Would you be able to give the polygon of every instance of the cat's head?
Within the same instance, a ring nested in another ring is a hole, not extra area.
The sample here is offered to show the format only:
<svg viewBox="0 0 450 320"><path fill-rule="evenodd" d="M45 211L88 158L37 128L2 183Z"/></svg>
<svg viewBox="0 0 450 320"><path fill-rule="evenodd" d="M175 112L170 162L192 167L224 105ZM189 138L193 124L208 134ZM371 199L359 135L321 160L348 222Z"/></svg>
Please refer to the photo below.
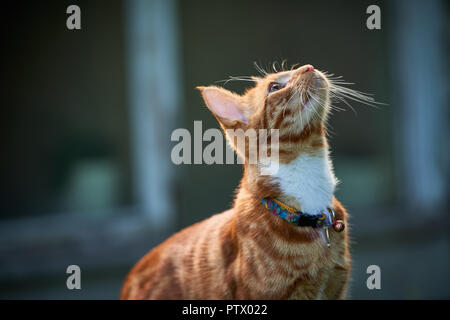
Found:
<svg viewBox="0 0 450 320"><path fill-rule="evenodd" d="M324 121L327 112L329 91L329 84L325 75L310 65L305 65L293 70L267 74L263 77L252 77L255 86L247 90L244 95L239 95L222 88L214 86L204 87L198 87L201 91L205 103L224 128L233 128L278 129L282 132L300 133L304 127Z"/></svg>
<svg viewBox="0 0 450 320"><path fill-rule="evenodd" d="M324 125L329 109L329 93L330 85L326 76L311 65L306 65L287 71L267 74L263 77L251 77L256 86L248 89L242 96L217 86L199 87L206 105L217 119L224 130L231 129L268 129L270 134L270 129L278 129L280 145L280 157L285 160L289 160L303 150L312 151L315 144L317 148L324 147L324 141L320 137L324 137ZM231 145L236 148L234 141L230 141ZM311 140L312 135L319 138Z"/></svg>

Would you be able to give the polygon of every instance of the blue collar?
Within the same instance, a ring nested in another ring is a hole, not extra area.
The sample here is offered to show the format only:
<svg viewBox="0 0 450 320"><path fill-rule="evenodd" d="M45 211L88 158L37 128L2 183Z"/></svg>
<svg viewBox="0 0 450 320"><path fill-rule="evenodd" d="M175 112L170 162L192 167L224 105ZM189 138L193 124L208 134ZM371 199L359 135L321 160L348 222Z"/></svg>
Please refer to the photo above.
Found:
<svg viewBox="0 0 450 320"><path fill-rule="evenodd" d="M319 228L323 227L327 228L333 226L334 212L330 207L324 210L318 214L307 214L296 210L288 206L280 201L273 198L264 198L260 201L267 209L271 211L274 216L277 216L297 226L307 226L315 228Z"/></svg>

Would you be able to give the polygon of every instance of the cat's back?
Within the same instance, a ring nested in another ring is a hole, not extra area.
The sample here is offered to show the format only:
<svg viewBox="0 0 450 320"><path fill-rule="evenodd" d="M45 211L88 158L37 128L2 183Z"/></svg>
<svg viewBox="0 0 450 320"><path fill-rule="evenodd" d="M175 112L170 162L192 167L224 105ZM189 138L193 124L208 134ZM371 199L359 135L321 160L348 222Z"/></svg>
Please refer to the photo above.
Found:
<svg viewBox="0 0 450 320"><path fill-rule="evenodd" d="M178 232L150 251L132 268L123 285L120 299L195 299L197 295L201 294L199 285L208 290L207 278L213 280L215 272L220 272L219 268L231 253L225 252L230 250L231 233L233 220L233 209L214 215L207 219L192 225Z"/></svg>

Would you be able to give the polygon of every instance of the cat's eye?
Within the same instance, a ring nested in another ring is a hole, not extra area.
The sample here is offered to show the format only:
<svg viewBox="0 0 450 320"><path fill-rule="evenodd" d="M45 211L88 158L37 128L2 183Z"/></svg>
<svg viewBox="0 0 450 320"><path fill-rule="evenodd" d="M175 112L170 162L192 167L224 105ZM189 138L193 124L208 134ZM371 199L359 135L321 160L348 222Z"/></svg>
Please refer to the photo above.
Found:
<svg viewBox="0 0 450 320"><path fill-rule="evenodd" d="M268 92L271 93L279 90L283 88L284 86L281 84L277 82L271 82L268 87Z"/></svg>

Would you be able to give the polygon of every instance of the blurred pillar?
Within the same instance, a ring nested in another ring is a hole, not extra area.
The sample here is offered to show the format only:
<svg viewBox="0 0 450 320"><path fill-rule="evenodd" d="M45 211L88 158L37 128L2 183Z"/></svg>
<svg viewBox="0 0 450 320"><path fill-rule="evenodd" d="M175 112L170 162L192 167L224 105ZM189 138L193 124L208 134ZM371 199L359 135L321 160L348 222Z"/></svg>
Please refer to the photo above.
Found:
<svg viewBox="0 0 450 320"><path fill-rule="evenodd" d="M391 24L395 27L392 40L394 50L393 61L394 80L399 105L395 106L397 111L394 133L400 138L397 142L397 157L399 161L398 167L401 171L399 187L403 197L403 203L416 212L427 213L444 206L447 194L446 178L447 174L448 137L447 124L448 118L447 73L448 69L446 51L447 34L446 27L447 19L444 1L436 0L425 1L419 0L399 0L391 3L395 13Z"/></svg>
<svg viewBox="0 0 450 320"><path fill-rule="evenodd" d="M147 215L152 225L156 227L170 227L173 223L175 209L172 184L173 180L173 173L170 155L170 132L173 128L180 101L179 86L180 76L177 56L179 39L177 33L176 0L128 0L124 2L126 15L125 20L126 57L128 94L130 110L130 124L132 143L134 197L142 211Z"/></svg>

